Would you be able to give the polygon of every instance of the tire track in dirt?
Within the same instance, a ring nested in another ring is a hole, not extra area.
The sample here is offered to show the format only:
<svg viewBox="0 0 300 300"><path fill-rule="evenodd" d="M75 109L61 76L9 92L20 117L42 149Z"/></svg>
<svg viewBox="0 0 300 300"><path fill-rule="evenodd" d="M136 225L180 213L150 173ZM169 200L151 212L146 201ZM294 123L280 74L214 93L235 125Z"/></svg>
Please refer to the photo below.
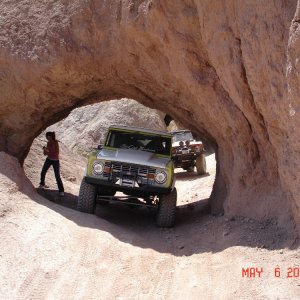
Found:
<svg viewBox="0 0 300 300"><path fill-rule="evenodd" d="M72 245L69 245L68 253L70 258L70 260L65 264L64 268L60 271L60 275L57 281L57 283L53 288L52 292L55 299L60 299L64 298L67 299L80 298L85 295L80 295L85 291L86 281L94 282L93 277L93 268L95 265L95 261L92 257L96 257L96 246L93 242L93 234L90 230L86 229L79 228L79 233L75 233L74 239ZM61 290L63 290L63 297L61 297ZM88 275L86 270L89 270Z"/></svg>
<svg viewBox="0 0 300 300"><path fill-rule="evenodd" d="M15 299L27 299L36 300L45 299L47 294L55 280L55 277L45 273L43 270L39 269L35 269L28 274L18 290L18 295Z"/></svg>
<svg viewBox="0 0 300 300"><path fill-rule="evenodd" d="M174 259L171 257L166 257L165 259L161 259L156 263L156 267L152 270L156 270L156 274L155 278L157 278L153 285L154 286L150 293L149 298L149 299L153 299L153 298L161 300L168 299L169 296L171 292L174 275Z"/></svg>
<svg viewBox="0 0 300 300"><path fill-rule="evenodd" d="M77 291L80 290L80 286L85 278L82 275L81 268L82 262L86 255L86 250L88 245L89 239L89 233L80 231L79 234L75 234L73 245L71 246L75 251L71 257L71 261L68 262L60 273L61 273L60 277L58 281L60 284L56 288L54 294L55 297L59 296L60 291L63 289L64 293L63 292L65 299L70 299L73 297L77 298Z"/></svg>
<svg viewBox="0 0 300 300"><path fill-rule="evenodd" d="M100 299L109 299L114 297L114 295L118 295L122 289L120 291L119 286L123 281L122 274L125 273L126 274L130 268L130 260L127 265L125 260L125 263L122 258L122 254L125 253L128 255L128 246L125 244L123 244L113 238L110 238L109 241L98 255L96 262L97 266L96 271L98 275L96 279L97 293L94 293L94 299L99 299L99 292L101 291ZM98 241L101 243L101 240Z"/></svg>
<svg viewBox="0 0 300 300"><path fill-rule="evenodd" d="M87 297L90 299L96 299L104 297L106 293L111 293L110 289L115 277L118 277L119 271L116 266L119 248L116 248L115 242L116 241L109 237L104 237L107 233L96 230L85 228L84 229L80 228L80 233L75 236L74 243L70 248L77 249L72 253L70 255L71 259L61 272L60 278L58 280L59 284L56 285L53 292L53 297L56 299L86 299ZM63 288L64 292L64 297L60 298L60 292Z"/></svg>

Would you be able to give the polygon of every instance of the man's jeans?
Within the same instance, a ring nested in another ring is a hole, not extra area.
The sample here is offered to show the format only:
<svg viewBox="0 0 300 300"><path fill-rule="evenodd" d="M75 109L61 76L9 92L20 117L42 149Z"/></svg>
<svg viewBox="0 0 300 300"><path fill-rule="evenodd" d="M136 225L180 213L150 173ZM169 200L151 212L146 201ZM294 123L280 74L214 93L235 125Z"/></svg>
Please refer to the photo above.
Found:
<svg viewBox="0 0 300 300"><path fill-rule="evenodd" d="M55 176L59 192L64 192L64 188L60 175L60 165L59 160L51 160L48 158L47 158L44 164L41 172L41 176L40 185L45 185L45 177L47 172L51 165L53 166Z"/></svg>

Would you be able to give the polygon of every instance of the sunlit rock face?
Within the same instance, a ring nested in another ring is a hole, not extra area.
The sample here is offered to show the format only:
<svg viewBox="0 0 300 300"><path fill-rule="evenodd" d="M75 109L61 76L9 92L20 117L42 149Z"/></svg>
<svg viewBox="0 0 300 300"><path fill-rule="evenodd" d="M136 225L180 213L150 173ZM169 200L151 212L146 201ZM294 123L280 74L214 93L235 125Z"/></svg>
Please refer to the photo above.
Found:
<svg viewBox="0 0 300 300"><path fill-rule="evenodd" d="M291 26L288 44L288 55L286 68L287 84L285 91L283 100L280 107L281 114L280 115L280 123L284 125L284 135L281 142L278 146L278 162L280 179L290 203L291 203L294 216L299 232L300 212L300 191L299 187L300 169L300 140L299 136L300 130L300 120L299 116L300 112L300 78L299 74L300 64L299 60L300 56L300 2L298 1L297 9Z"/></svg>
<svg viewBox="0 0 300 300"><path fill-rule="evenodd" d="M13 1L8 0L0 2L0 55L1 67L0 72L1 106L0 149L23 160L34 138L46 127L62 119L74 108L99 101L124 97L135 99L146 105L163 111L212 142L217 147L218 169L211 201L213 212L219 213L224 210L227 215L246 215L258 218L277 217L282 224L300 227L299 208L300 204L297 180L299 173L299 127L296 122L299 105L297 65L296 60L298 49L297 19L292 23L298 1L238 1L200 0L196 1L138 0L109 1L99 0ZM288 85L292 89L288 96ZM289 44L289 57L286 52Z"/></svg>

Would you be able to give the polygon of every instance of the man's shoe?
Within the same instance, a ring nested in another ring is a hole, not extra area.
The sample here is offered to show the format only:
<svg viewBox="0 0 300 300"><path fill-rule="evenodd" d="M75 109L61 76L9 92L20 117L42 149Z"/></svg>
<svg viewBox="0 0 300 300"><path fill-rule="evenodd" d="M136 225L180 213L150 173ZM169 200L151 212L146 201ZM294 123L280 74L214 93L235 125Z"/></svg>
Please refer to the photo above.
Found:
<svg viewBox="0 0 300 300"><path fill-rule="evenodd" d="M46 185L41 185L40 183L39 188L42 189L48 189L50 187Z"/></svg>
<svg viewBox="0 0 300 300"><path fill-rule="evenodd" d="M59 196L62 196L60 197L64 196L64 192L59 192Z"/></svg>

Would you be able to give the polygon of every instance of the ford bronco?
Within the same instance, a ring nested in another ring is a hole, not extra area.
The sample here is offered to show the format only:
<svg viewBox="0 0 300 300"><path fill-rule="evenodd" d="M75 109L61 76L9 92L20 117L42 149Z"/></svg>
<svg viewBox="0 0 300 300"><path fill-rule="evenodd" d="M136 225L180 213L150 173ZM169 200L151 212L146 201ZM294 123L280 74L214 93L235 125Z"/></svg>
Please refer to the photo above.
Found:
<svg viewBox="0 0 300 300"><path fill-rule="evenodd" d="M98 146L98 149L89 155L85 173L81 183L77 206L79 211L89 213L93 213L97 202L103 204L111 202L119 202L131 205L141 205L157 208L156 217L157 225L163 227L170 227L174 226L177 196L177 192L175 187L174 164L171 158L172 140L172 136L170 133L148 129L124 126L110 126L103 146ZM122 192L121 196L115 193Z"/></svg>

